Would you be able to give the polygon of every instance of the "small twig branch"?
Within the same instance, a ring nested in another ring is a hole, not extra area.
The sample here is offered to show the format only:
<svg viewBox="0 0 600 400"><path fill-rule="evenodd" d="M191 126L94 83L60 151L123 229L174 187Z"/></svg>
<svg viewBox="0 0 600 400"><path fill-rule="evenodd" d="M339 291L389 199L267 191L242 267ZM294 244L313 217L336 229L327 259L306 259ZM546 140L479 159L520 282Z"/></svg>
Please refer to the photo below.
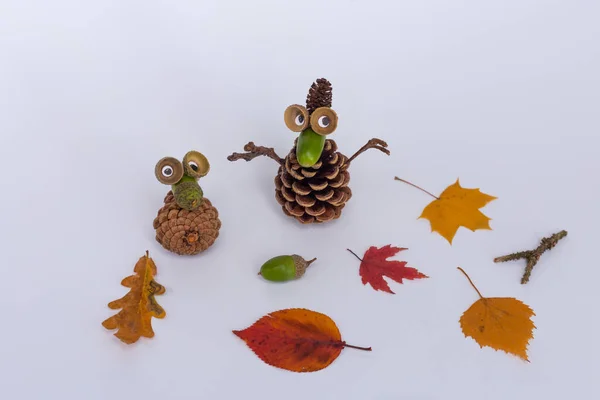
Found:
<svg viewBox="0 0 600 400"><path fill-rule="evenodd" d="M528 251L522 251L495 258L494 263L512 261L520 259L524 259L527 261L524 274L521 280L521 284L526 284L529 280L533 268L537 263L544 252L553 248L557 244L559 240L567 236L567 230L563 230L550 236L542 239L539 246L535 249Z"/></svg>
<svg viewBox="0 0 600 400"><path fill-rule="evenodd" d="M247 153L237 153L235 152L226 158L230 161L236 161L242 159L246 161L249 161L259 156L265 156L270 158L274 160L281 165L283 165L284 159L280 158L276 153L273 148L269 148L261 146L256 146L253 142L249 142L244 146L244 150Z"/></svg>
<svg viewBox="0 0 600 400"><path fill-rule="evenodd" d="M359 155L369 149L372 148L379 150L385 154L390 155L390 151L387 148L387 143L380 139L375 138L371 139L360 149L351 157L348 159L347 164L349 164Z"/></svg>

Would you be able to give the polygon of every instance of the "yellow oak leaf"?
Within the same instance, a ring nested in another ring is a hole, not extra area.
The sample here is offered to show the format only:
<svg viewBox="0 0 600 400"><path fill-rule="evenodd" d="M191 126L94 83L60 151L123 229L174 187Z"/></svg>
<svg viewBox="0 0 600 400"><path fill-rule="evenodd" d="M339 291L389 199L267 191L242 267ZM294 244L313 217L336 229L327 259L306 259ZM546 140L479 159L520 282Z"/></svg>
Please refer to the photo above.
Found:
<svg viewBox="0 0 600 400"><path fill-rule="evenodd" d="M117 313L101 323L107 329L119 329L114 335L126 344L132 344L142 337L153 338L154 334L151 324L151 317L163 319L167 314L153 296L165 293L165 288L153 279L158 269L146 250L146 254L139 259L134 268L135 275L128 276L122 280L121 285L132 289L125 296L108 304L110 309L122 309Z"/></svg>
<svg viewBox="0 0 600 400"><path fill-rule="evenodd" d="M484 346L515 355L528 362L527 347L533 336L533 330L535 326L531 319L535 314L531 308L518 299L505 297L493 297L489 298L483 297L464 270L458 268L466 277L481 298L475 302L464 312L459 321L463 334L474 339L482 349Z"/></svg>
<svg viewBox="0 0 600 400"><path fill-rule="evenodd" d="M483 207L488 203L497 198L483 193L478 189L468 189L461 187L458 178L455 183L446 188L437 198L425 207L419 218L429 219L431 226L431 230L437 232L452 244L453 239L459 227L462 226L473 231L478 229L483 230L491 230L489 223L491 219L484 215L479 209Z"/></svg>

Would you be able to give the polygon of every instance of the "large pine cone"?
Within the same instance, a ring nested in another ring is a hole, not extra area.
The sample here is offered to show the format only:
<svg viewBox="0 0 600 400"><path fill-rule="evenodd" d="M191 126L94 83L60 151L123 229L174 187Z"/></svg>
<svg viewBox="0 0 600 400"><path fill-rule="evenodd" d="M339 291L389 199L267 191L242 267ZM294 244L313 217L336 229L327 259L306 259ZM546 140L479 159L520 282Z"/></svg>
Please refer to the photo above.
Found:
<svg viewBox="0 0 600 400"><path fill-rule="evenodd" d="M180 255L195 255L205 250L212 245L219 235L219 230L221 226L221 222L218 217L218 211L207 198L204 198L200 207L193 211L188 211L178 206L173 195L172 191L169 191L164 200L164 206L158 211L158 215L153 222L154 229L156 230L156 240L166 249Z"/></svg>
<svg viewBox="0 0 600 400"><path fill-rule="evenodd" d="M276 198L286 215L293 217L304 224L325 222L339 218L346 203L351 197L352 193L348 185L350 178L347 161L347 157L337 151L337 146L334 140L327 139L320 159L314 166L307 168L301 167L296 158L296 140L294 146L285 159L284 165L280 167L275 178L276 192Z"/></svg>

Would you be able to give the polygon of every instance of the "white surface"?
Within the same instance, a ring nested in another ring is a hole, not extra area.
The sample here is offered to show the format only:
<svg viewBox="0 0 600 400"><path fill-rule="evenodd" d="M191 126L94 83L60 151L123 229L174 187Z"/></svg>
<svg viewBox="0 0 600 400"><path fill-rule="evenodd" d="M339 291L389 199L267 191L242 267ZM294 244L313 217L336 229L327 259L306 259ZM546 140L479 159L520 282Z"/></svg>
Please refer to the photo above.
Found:
<svg viewBox="0 0 600 400"><path fill-rule="evenodd" d="M600 120L600 3L593 1L302 1L51 1L0 1L0 131L3 162L2 235L3 322L0 337L0 386L5 399L318 399L589 399L598 398L598 223ZM251 140L286 154L295 136L283 125L283 110L291 103L303 103L310 84L321 76L333 82L333 106L341 118L334 139L348 156L373 136L388 140L391 158L371 149L351 165L353 197L339 221L321 226L301 226L283 215L273 196L276 163L266 158L230 163L225 157ZM218 241L207 253L190 259L171 255L157 245L151 223L167 189L153 178L154 164L165 155L181 157L192 148L203 152L211 161L211 173L201 182L206 194L220 210L223 226ZM306 375L287 372L263 364L230 330L244 328L266 313L288 307L306 307L332 316L348 343L373 347L373 353L347 350L327 369ZM537 330L529 348L531 363L479 346L461 333L457 318L478 298L456 266L466 269L485 296L514 296L534 307ZM105 304L127 293L120 283L147 248L158 266L157 280L168 289L158 300L168 313L165 320L153 320L156 338L125 347L100 325L112 312ZM431 198L393 179L396 174L438 194L459 176L462 184L500 197L482 210L491 218L492 231L459 230L453 246L431 231L427 220L415 220ZM345 248L362 254L369 246L389 244L409 247L402 258L432 278L391 286L397 295L376 292L360 283L357 261ZM289 252L320 259L302 280L282 285L268 284L255 275L261 263L272 256ZM541 237L566 228L570 235L542 258L527 286L519 285L524 263L493 264L492 257L536 246Z"/></svg>

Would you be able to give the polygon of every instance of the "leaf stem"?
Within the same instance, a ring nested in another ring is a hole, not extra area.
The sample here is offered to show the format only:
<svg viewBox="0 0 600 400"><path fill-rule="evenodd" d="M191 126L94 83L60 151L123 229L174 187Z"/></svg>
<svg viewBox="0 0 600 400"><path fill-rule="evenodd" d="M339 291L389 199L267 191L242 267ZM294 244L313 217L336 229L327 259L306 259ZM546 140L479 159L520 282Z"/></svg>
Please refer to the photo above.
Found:
<svg viewBox="0 0 600 400"><path fill-rule="evenodd" d="M461 267L457 267L466 277L470 283L472 287L473 287L480 297L481 298L483 298L482 294L480 292L474 284L471 279L468 275Z"/></svg>
<svg viewBox="0 0 600 400"><path fill-rule="evenodd" d="M344 346L344 347L356 349L366 351L372 351L372 348L370 347L361 347L347 344L346 342L342 342Z"/></svg>
<svg viewBox="0 0 600 400"><path fill-rule="evenodd" d="M362 262L363 260L355 253L351 250L349 249L346 250L348 251L354 255L358 260Z"/></svg>
<svg viewBox="0 0 600 400"><path fill-rule="evenodd" d="M416 188L422 191L427 194L428 194L434 198L439 200L439 197L436 196L422 188L410 182L400 178L396 176L395 179L396 180L400 181Z"/></svg>

